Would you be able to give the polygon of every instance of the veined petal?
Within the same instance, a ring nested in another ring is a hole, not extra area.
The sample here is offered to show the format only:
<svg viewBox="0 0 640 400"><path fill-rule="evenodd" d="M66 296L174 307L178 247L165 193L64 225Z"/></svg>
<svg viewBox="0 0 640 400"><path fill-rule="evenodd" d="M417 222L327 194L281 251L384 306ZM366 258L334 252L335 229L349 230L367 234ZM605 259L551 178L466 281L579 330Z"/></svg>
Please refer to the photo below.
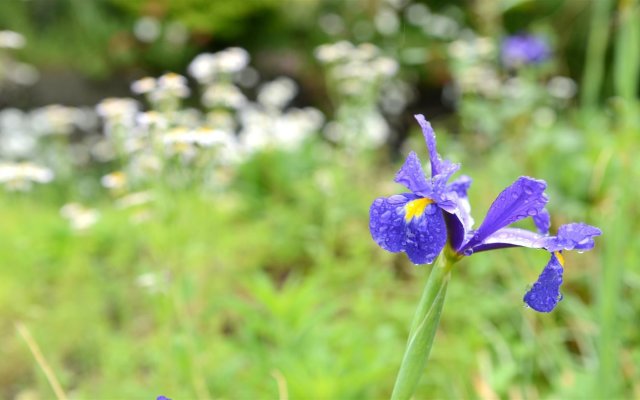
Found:
<svg viewBox="0 0 640 400"><path fill-rule="evenodd" d="M426 206L422 214L413 217L407 224L406 235L405 250L410 260L415 264L429 264L433 262L445 246L447 239L447 231L442 210L436 204L432 203Z"/></svg>
<svg viewBox="0 0 640 400"><path fill-rule="evenodd" d="M538 214L531 216L539 232L544 235L548 234L551 222L550 221L550 215L546 208L543 208Z"/></svg>
<svg viewBox="0 0 640 400"><path fill-rule="evenodd" d="M432 263L444 247L447 239L447 233L442 211L430 198L422 198L412 194L405 193L400 195L395 195L388 198L379 198L375 200L370 209L370 230L373 238L383 249L393 252L405 251L414 264Z"/></svg>
<svg viewBox="0 0 640 400"><path fill-rule="evenodd" d="M391 252L399 252L404 250L405 246L406 233L405 212L405 205L410 201L417 199L419 197L413 194L405 193L404 194L394 195L388 198L379 198L374 201L370 209L370 232L375 242L384 249Z"/></svg>
<svg viewBox="0 0 640 400"><path fill-rule="evenodd" d="M536 281L531 288L525 295L523 300L531 308L539 312L549 312L553 310L562 297L560 290L563 280L563 275L564 259L560 251L552 253L550 260Z"/></svg>
<svg viewBox="0 0 640 400"><path fill-rule="evenodd" d="M396 175L394 181L401 184L414 193L426 196L430 195L432 190L432 186L425 176L421 163L416 153L412 151L407 157L403 165Z"/></svg>
<svg viewBox="0 0 640 400"><path fill-rule="evenodd" d="M429 123L422 114L413 115L420 125L428 148L430 158L432 178L442 174L448 175L447 180L459 167L460 165L454 164L447 160L443 160L437 152L435 132Z"/></svg>
<svg viewBox="0 0 640 400"><path fill-rule="evenodd" d="M485 240L488 236L502 228L527 217L536 215L543 209L548 200L547 195L543 192L546 188L546 184L543 180L538 180L528 177L520 177L512 184L500 193L491 206L483 222L469 241L463 245L460 251L464 252L465 250L476 246Z"/></svg>
<svg viewBox="0 0 640 400"><path fill-rule="evenodd" d="M546 237L537 233L522 229L516 228L503 228L492 234L479 244L466 251L474 253L484 251L512 247L523 247L539 249L540 248L544 248Z"/></svg>
<svg viewBox="0 0 640 400"><path fill-rule="evenodd" d="M560 227L556 236L549 237L546 239L545 248L550 251L567 250L582 250L580 251L591 250L594 246L594 237L601 235L601 230L595 227L582 223L570 223Z"/></svg>

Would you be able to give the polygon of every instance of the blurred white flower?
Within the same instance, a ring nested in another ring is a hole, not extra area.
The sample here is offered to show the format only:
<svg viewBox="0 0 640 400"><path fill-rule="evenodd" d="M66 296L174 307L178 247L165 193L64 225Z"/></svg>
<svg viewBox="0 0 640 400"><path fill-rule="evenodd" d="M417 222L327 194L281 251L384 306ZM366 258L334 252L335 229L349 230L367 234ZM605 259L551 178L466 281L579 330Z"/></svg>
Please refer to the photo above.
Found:
<svg viewBox="0 0 640 400"><path fill-rule="evenodd" d="M415 3L408 6L405 11L405 17L409 23L416 26L420 26L425 25L428 21L430 16L430 12L429 8L425 5L421 3Z"/></svg>
<svg viewBox="0 0 640 400"><path fill-rule="evenodd" d="M72 229L78 231L84 231L94 225L98 220L100 215L97 210L88 208L78 203L69 203L60 208L60 213L64 218L68 220Z"/></svg>
<svg viewBox="0 0 640 400"><path fill-rule="evenodd" d="M107 121L133 121L139 107L138 102L130 98L106 98L96 105L96 113Z"/></svg>
<svg viewBox="0 0 640 400"><path fill-rule="evenodd" d="M26 191L31 189L33 183L38 183L43 184L51 182L54 178L54 174L52 170L29 162L13 163L8 163L0 163L0 184L4 184L7 189L18 191Z"/></svg>
<svg viewBox="0 0 640 400"><path fill-rule="evenodd" d="M349 57L349 55L353 52L354 48L353 44L347 41L341 41L331 44L325 44L320 46L316 48L315 52L315 56L320 62L325 63L332 63Z"/></svg>
<svg viewBox="0 0 640 400"><path fill-rule="evenodd" d="M137 39L143 42L150 43L154 41L159 37L161 29L160 23L157 19L153 17L146 16L136 20L133 31Z"/></svg>
<svg viewBox="0 0 640 400"><path fill-rule="evenodd" d="M36 83L40 77L38 70L33 66L29 64L18 62L14 62L7 66L5 71L7 79L18 85L28 86L32 85Z"/></svg>
<svg viewBox="0 0 640 400"><path fill-rule="evenodd" d="M101 182L102 186L108 189L116 191L122 190L126 187L128 180L127 175L121 171L117 171L106 175L101 178Z"/></svg>
<svg viewBox="0 0 640 400"><path fill-rule="evenodd" d="M247 51L238 47L232 47L216 53L204 53L195 57L188 67L189 74L201 83L204 84L212 83L219 74L231 74L240 72L248 65L250 58Z"/></svg>
<svg viewBox="0 0 640 400"><path fill-rule="evenodd" d="M174 21L169 23L166 27L165 37L167 41L173 45L178 46L184 45L188 41L189 37L189 31L185 25L178 21Z"/></svg>
<svg viewBox="0 0 640 400"><path fill-rule="evenodd" d="M157 80L157 87L151 94L157 99L169 97L185 98L189 96L190 92L188 85L187 80L184 76L171 72L160 76Z"/></svg>
<svg viewBox="0 0 640 400"><path fill-rule="evenodd" d="M318 20L318 23L321 29L326 33L333 36L337 35L343 32L345 28L344 21L340 15L332 13L328 13L320 16Z"/></svg>
<svg viewBox="0 0 640 400"><path fill-rule="evenodd" d="M124 209L135 207L147 204L153 201L153 196L151 192L147 191L142 191L138 192L131 193L120 198L115 203L117 208Z"/></svg>
<svg viewBox="0 0 640 400"><path fill-rule="evenodd" d="M76 122L81 116L76 108L54 104L32 110L30 114L30 120L32 129L36 134L43 135L67 135L72 134L76 126Z"/></svg>
<svg viewBox="0 0 640 400"><path fill-rule="evenodd" d="M204 106L209 108L220 107L239 109L247 104L247 100L243 93L235 85L228 83L216 83L214 84L208 85L202 96L202 102Z"/></svg>
<svg viewBox="0 0 640 400"><path fill-rule="evenodd" d="M217 59L218 68L220 72L227 73L233 73L238 72L245 68L248 64L250 59L249 54L246 50L238 47L232 47L216 53L218 60Z"/></svg>
<svg viewBox="0 0 640 400"><path fill-rule="evenodd" d="M267 107L271 107L277 109L282 109L296 96L298 89L297 84L291 79L287 77L280 77L272 81L264 84L259 89L257 97L258 102Z"/></svg>
<svg viewBox="0 0 640 400"><path fill-rule="evenodd" d="M162 114L158 112L154 111L149 111L136 114L136 121L138 125L146 131L157 130L164 130L168 128L169 122L166 117Z"/></svg>
<svg viewBox="0 0 640 400"><path fill-rule="evenodd" d="M19 33L13 31L7 30L2 30L0 33L0 48L21 48L25 46L26 42L24 36Z"/></svg>
<svg viewBox="0 0 640 400"><path fill-rule="evenodd" d="M152 77L145 77L140 79L133 82L130 87L131 91L136 94L146 94L153 91L157 85L156 79Z"/></svg>
<svg viewBox="0 0 640 400"><path fill-rule="evenodd" d="M577 91L577 84L571 78L559 76L554 76L556 77L551 78L547 86L548 92L554 97L564 100L570 99L574 97Z"/></svg>
<svg viewBox="0 0 640 400"><path fill-rule="evenodd" d="M392 9L386 7L382 7L374 17L374 21L377 31L383 35L388 36L392 35L398 32L400 25L400 21L396 12Z"/></svg>

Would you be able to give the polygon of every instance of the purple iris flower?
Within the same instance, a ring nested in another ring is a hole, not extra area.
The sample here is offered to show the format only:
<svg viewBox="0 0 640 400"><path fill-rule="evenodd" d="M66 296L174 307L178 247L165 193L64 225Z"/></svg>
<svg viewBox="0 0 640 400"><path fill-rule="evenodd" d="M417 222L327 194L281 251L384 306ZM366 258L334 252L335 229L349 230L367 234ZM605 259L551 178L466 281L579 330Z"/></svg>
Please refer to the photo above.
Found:
<svg viewBox="0 0 640 400"><path fill-rule="evenodd" d="M551 259L537 280L524 297L524 301L536 311L549 312L556 306L561 297L559 290L562 280L564 263L562 250L590 250L594 245L593 237L601 234L600 229L581 223L574 223L561 226L556 236L549 236L550 219L545 207L548 199L545 193L546 185L544 181L522 176L501 192L491 205L483 222L478 228L474 230L467 193L472 180L465 175L449 183L451 176L459 169L459 165L442 159L436 149L435 133L423 115L416 115L426 141L431 161L432 178L427 179L416 154L411 152L395 178L396 182L403 184L411 192L376 199L370 209L370 229L373 239L384 249L391 252L405 252L414 264L432 263L448 243L456 257L469 256L477 252L510 247L526 247L551 251ZM507 226L529 217L533 219L540 233Z"/></svg>
<svg viewBox="0 0 640 400"><path fill-rule="evenodd" d="M501 57L504 65L511 68L529 64L536 64L545 61L550 57L551 51L546 41L539 37L527 34L519 34L505 38L501 47Z"/></svg>

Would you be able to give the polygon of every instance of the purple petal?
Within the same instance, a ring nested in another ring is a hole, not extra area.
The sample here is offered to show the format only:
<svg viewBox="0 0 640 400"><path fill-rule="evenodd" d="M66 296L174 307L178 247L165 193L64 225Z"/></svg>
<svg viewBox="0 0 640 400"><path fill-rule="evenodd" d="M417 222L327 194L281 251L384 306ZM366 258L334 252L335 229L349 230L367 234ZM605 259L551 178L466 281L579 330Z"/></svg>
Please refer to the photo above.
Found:
<svg viewBox="0 0 640 400"><path fill-rule="evenodd" d="M405 251L414 264L432 263L444 247L447 239L447 233L442 210L434 203L428 199L405 193L400 195L395 195L388 198L379 198L375 200L370 209L370 230L373 238L383 249L393 252ZM414 201L419 203L410 203Z"/></svg>
<svg viewBox="0 0 640 400"><path fill-rule="evenodd" d="M413 218L407 225L405 250L410 260L415 264L429 264L433 262L445 246L447 239L447 231L442 210L435 204L429 204L421 216Z"/></svg>
<svg viewBox="0 0 640 400"><path fill-rule="evenodd" d="M546 241L545 248L550 251L567 250L579 250L583 251L590 250L594 247L594 237L601 235L600 229L583 223L573 223L569 224L563 225L558 229L558 233L556 236L548 237Z"/></svg>
<svg viewBox="0 0 640 400"><path fill-rule="evenodd" d="M528 177L520 177L500 194L492 204L483 222L474 235L463 247L461 251L474 247L479 244L490 235L500 229L529 216L535 215L543 209L548 200L544 192L546 185L545 181L535 179Z"/></svg>
<svg viewBox="0 0 640 400"><path fill-rule="evenodd" d="M443 160L437 152L435 133L431 125L422 114L413 115L420 125L428 148L430 158L432 178L438 175L443 174L447 175L447 179L460 167L447 160Z"/></svg>
<svg viewBox="0 0 640 400"><path fill-rule="evenodd" d="M548 234L550 226L550 216L546 208L545 208L537 214L531 217L533 220L539 232L544 235Z"/></svg>
<svg viewBox="0 0 640 400"><path fill-rule="evenodd" d="M424 195L430 194L432 186L425 176L419 159L415 152L411 152L407 157L403 165L396 175L394 181L401 184L414 193Z"/></svg>
<svg viewBox="0 0 640 400"><path fill-rule="evenodd" d="M536 281L531 288L525 295L523 301L530 307L539 312L549 312L553 310L562 297L559 289L563 281L563 267L564 261L560 252L552 253L551 258Z"/></svg>
<svg viewBox="0 0 640 400"><path fill-rule="evenodd" d="M388 198L379 198L374 201L370 209L370 232L375 242L384 249L391 252L398 252L404 250L406 226L405 221L405 206L409 201L419 198L415 195L406 193L404 194L394 195Z"/></svg>
<svg viewBox="0 0 640 400"><path fill-rule="evenodd" d="M462 198L466 198L468 190L472 182L471 178L465 175L458 178L451 183L447 187L447 191L451 191L456 192L458 196Z"/></svg>
<svg viewBox="0 0 640 400"><path fill-rule="evenodd" d="M474 221L470 213L470 204L466 194L472 181L468 176L461 176L446 187L446 195L455 202L454 207L440 207L447 211L445 218L449 235L450 242L453 249L457 249L463 242L472 228Z"/></svg>
<svg viewBox="0 0 640 400"><path fill-rule="evenodd" d="M470 249L466 250L471 253L503 248L514 247L523 247L539 249L544 247L546 237L537 233L522 229L516 228L502 228L485 239L484 241Z"/></svg>

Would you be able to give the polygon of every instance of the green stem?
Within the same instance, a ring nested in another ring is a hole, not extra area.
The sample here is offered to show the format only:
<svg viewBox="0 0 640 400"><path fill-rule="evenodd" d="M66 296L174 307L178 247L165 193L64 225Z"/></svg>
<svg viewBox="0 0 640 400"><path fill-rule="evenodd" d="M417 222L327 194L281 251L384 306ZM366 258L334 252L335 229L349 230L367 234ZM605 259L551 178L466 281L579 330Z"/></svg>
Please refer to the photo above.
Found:
<svg viewBox="0 0 640 400"><path fill-rule="evenodd" d="M405 352L392 395L392 400L402 400L411 398L424 371L439 322L451 273L451 268L455 259L446 257L443 252L437 259L429 276L413 320Z"/></svg>

